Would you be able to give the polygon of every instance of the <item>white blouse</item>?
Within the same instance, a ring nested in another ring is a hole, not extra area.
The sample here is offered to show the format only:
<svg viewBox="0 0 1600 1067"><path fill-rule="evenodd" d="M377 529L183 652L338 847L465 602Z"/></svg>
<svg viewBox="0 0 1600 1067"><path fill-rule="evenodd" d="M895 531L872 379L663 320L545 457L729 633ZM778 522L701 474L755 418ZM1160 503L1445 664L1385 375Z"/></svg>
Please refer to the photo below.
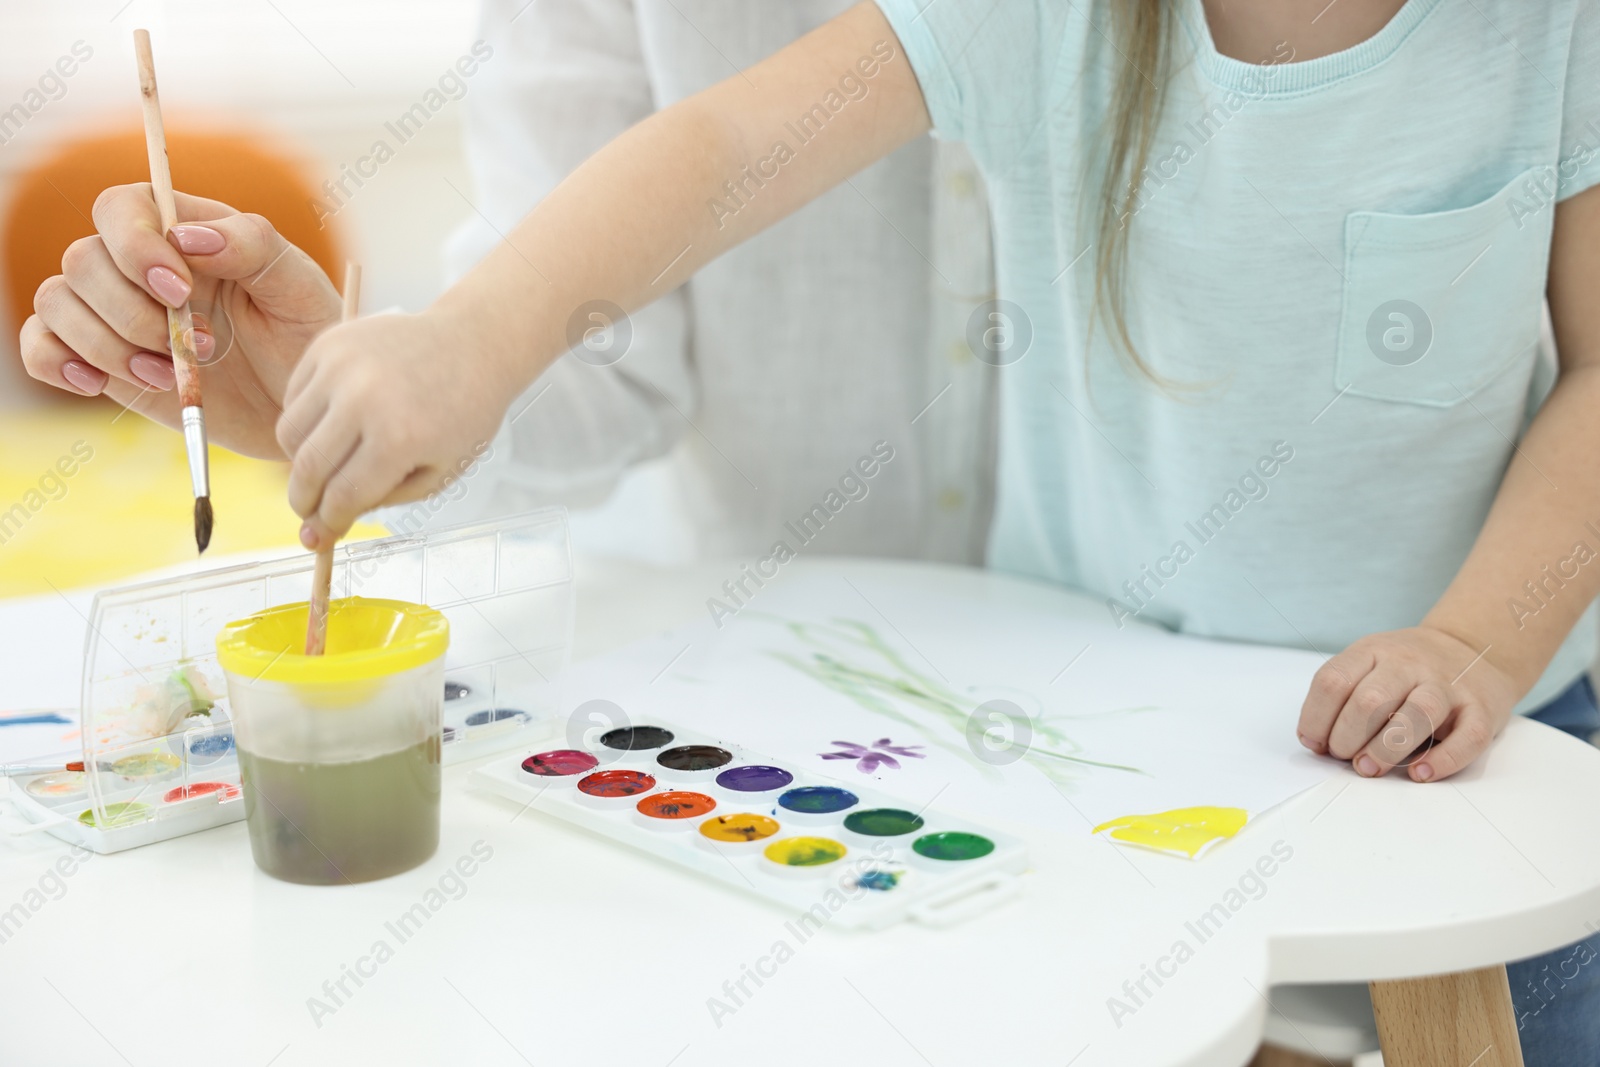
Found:
<svg viewBox="0 0 1600 1067"><path fill-rule="evenodd" d="M651 544L678 543L689 556L766 556L780 539L796 550L981 562L992 505L995 435L994 368L973 357L967 321L994 290L988 209L976 169L962 148L924 137L699 272L686 286L631 316L628 350L619 361L567 354L512 405L490 454L437 517L455 519L552 503L583 507L602 503L628 477L654 479L653 492L634 486L606 511L610 525L647 556ZM475 212L448 248L452 276L460 276L585 157L651 112L746 68L841 11L848 0L752 4L745 0L484 0L479 35L494 51L470 82L464 104ZM788 529L824 527L801 547Z"/></svg>

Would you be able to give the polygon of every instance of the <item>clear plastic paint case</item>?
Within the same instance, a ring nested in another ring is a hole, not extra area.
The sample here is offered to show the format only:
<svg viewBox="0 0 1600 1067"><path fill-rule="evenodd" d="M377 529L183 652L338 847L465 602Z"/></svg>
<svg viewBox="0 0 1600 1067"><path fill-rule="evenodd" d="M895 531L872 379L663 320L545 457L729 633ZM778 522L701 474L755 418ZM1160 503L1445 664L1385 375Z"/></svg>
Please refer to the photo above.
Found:
<svg viewBox="0 0 1600 1067"><path fill-rule="evenodd" d="M606 745L607 733L576 746L552 730L511 756L493 760L472 772L475 783L528 809L561 819L778 904L800 916L798 921L847 929L880 929L908 919L943 927L988 911L1016 893L1027 864L1026 849L1017 838L873 789L811 773L790 762L761 755L734 743L653 719L632 729L671 735L664 744L625 750ZM730 758L709 771L673 768L673 751L691 746L723 750ZM738 789L738 785L759 785L786 775L790 780L768 789Z"/></svg>
<svg viewBox="0 0 1600 1067"><path fill-rule="evenodd" d="M306 554L100 592L95 598L86 631L82 691L82 753L62 754L60 762L82 759L85 770L15 779L8 800L35 828L106 854L244 819L238 752L226 679L217 655L216 637L226 626L268 609L309 599L314 557ZM525 745L559 709L559 683L568 661L573 623L572 567L565 510L550 507L520 515L342 546L335 553L331 596L389 599L430 606L449 620L449 646L443 662L442 725L437 736L444 764Z"/></svg>

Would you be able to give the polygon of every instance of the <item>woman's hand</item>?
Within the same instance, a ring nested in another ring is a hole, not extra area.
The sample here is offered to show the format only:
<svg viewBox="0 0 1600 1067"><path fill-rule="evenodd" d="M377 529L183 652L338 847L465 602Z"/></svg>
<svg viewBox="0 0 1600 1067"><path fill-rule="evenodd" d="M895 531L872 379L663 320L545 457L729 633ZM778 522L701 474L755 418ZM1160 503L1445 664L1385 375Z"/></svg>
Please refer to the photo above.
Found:
<svg viewBox="0 0 1600 1067"><path fill-rule="evenodd" d="M1312 751L1352 762L1357 772L1368 777L1379 776L1408 761L1410 778L1419 782L1439 780L1455 774L1480 756L1505 726L1521 693L1518 685L1478 650L1440 629L1425 626L1366 636L1324 664L1315 675L1298 723L1300 742Z"/></svg>
<svg viewBox="0 0 1600 1067"><path fill-rule="evenodd" d="M339 319L340 300L328 278L304 252L289 243L263 217L239 213L227 205L179 193L175 198L179 224L172 229L177 248L162 233L149 183L111 187L99 196L92 212L98 234L75 241L63 254L62 274L46 280L35 293L35 313L21 328L20 347L27 372L41 381L80 395L104 394L157 421L176 428L180 422L165 312L189 299L195 317L197 354L202 365L201 384L211 440L237 451L266 458L283 458L274 433L288 379L310 339Z"/></svg>
<svg viewBox="0 0 1600 1067"><path fill-rule="evenodd" d="M361 514L375 507L418 499L443 487L447 478L456 478L493 438L510 403L526 383L517 378L517 360L501 358L487 331L436 310L417 315L384 314L339 325L316 338L291 376L276 439L292 462L289 503L304 520L301 542L312 550L344 534Z"/></svg>

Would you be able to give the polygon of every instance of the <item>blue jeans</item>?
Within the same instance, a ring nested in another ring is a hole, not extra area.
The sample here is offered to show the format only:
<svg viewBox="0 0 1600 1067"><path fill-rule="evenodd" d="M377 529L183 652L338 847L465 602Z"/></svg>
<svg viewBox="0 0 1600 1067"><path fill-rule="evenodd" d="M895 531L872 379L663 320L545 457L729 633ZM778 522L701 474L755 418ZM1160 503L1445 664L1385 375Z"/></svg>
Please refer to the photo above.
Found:
<svg viewBox="0 0 1600 1067"><path fill-rule="evenodd" d="M1526 1067L1595 1067L1600 1064L1600 932L1549 954L1506 965ZM1600 706L1587 675L1549 703L1529 716L1586 740L1600 729Z"/></svg>

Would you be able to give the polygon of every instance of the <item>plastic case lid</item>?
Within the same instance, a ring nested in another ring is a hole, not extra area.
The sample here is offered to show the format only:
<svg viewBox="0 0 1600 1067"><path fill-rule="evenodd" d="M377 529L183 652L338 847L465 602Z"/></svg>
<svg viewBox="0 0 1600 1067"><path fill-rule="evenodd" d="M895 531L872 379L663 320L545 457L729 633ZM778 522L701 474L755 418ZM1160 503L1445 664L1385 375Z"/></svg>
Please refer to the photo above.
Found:
<svg viewBox="0 0 1600 1067"><path fill-rule="evenodd" d="M163 791L207 776L215 745L190 744L231 731L224 676L217 657L217 636L230 624L276 606L309 599L314 556L302 555L103 591L94 600L86 636L82 690L83 754L96 825L108 829L157 818ZM446 701L445 760L517 744L524 731L559 708L558 680L567 663L573 623L572 569L565 509L547 508L518 515L343 546L335 551L332 596L382 598L430 606L446 617L451 639L445 661L446 689L465 698ZM133 756L178 765L131 808L126 777L109 769Z"/></svg>

